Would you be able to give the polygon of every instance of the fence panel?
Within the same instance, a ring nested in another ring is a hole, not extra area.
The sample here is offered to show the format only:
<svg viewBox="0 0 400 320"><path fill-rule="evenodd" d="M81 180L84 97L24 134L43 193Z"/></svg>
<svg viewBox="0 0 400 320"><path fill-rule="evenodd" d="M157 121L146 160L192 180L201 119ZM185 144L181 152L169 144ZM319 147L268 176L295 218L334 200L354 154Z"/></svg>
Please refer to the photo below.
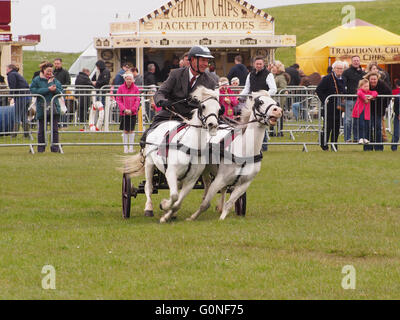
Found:
<svg viewBox="0 0 400 320"><path fill-rule="evenodd" d="M81 145L92 146L115 146L130 145L128 146L138 145L138 134L143 132L145 128L145 120L149 117L143 109L147 102L150 101L154 93L127 94L101 93L76 93L72 95L74 100L73 117L69 117L62 124L67 126L61 126L59 131L60 141L55 141L53 135L53 127L58 118L53 116L54 110L60 98L65 99L72 94L63 94L53 97L51 110L52 114L51 119L51 126L52 130L51 138L52 144L60 147L65 146L77 146ZM120 129L121 124L120 109L116 98L122 99L124 103L132 103L133 98L139 98L139 111L135 119L130 119L131 123L125 126L132 130ZM124 131L129 131L130 134L136 134L136 139L126 142L124 136Z"/></svg>
<svg viewBox="0 0 400 320"><path fill-rule="evenodd" d="M74 106L74 117L69 117L66 122L67 126L60 128L59 134L61 138L59 142L52 142L60 146L86 145L91 146L102 146L106 145L115 146L138 145L139 136L152 121L156 113L152 99L155 92L154 88L143 89L139 95L116 95L113 87L104 89L112 93L77 93L73 94L75 101ZM266 136L269 145L304 145L319 145L318 138L322 127L319 109L319 101L314 94L281 94L272 96L284 108L284 117L278 123L277 128L268 128ZM138 122L133 133L136 134L135 142L126 143L123 132L120 128L121 121L119 108L116 97L140 97L140 110L137 116ZM64 94L54 98L52 104L59 98L65 98L72 95ZM240 94L233 94L219 95L223 97L240 97ZM237 108L243 107L243 102Z"/></svg>
<svg viewBox="0 0 400 320"><path fill-rule="evenodd" d="M13 94L10 93L10 90L0 90L0 147L16 147L25 146L30 148L31 153L34 153L34 146L45 147L47 142L46 138L47 118L47 106L45 98L40 95L28 93L26 89L18 90L12 90ZM33 115L33 110L36 110L36 105L39 101L44 107L44 118L43 122L44 128L43 137L42 135L43 141L39 143L38 131L37 130L39 127L37 119Z"/></svg>
<svg viewBox="0 0 400 320"><path fill-rule="evenodd" d="M321 136L321 149L328 150L330 146L333 151L338 151L338 145L362 145L363 151L384 151L384 145L390 145L392 150L397 150L399 138L399 96L389 95L379 95L375 97L370 96L363 99L368 99L369 107L366 102L359 99L357 95L329 95L324 103L323 118L324 127Z"/></svg>

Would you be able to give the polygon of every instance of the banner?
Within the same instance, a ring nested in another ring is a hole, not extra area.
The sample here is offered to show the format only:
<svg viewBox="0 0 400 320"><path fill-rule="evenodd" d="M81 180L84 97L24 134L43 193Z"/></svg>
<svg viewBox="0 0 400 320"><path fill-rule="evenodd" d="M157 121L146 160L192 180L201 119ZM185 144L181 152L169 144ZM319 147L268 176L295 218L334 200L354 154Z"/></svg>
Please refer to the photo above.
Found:
<svg viewBox="0 0 400 320"><path fill-rule="evenodd" d="M381 46L377 47L330 47L330 57L335 57L344 60L348 59L355 55L360 56L361 63L368 63L374 61L380 64L387 64L400 63L400 46Z"/></svg>
<svg viewBox="0 0 400 320"><path fill-rule="evenodd" d="M123 37L111 37L112 48L134 48L138 47L161 48L187 48L196 45L204 45L213 48L230 48L228 47L237 48L242 47L246 48L251 47L261 47L265 48L270 47L292 47L296 45L296 37L285 35L281 36L263 35L232 35L228 37L222 35L190 36L192 37L171 35L172 36L161 35L155 36L149 36L142 35L139 37L131 37L127 36Z"/></svg>
<svg viewBox="0 0 400 320"><path fill-rule="evenodd" d="M264 18L265 12L255 12L253 5L251 10L232 0L184 0L177 3L152 19L149 20L140 25L140 32L176 32L193 33L216 32L250 32L273 33L274 29L273 22Z"/></svg>

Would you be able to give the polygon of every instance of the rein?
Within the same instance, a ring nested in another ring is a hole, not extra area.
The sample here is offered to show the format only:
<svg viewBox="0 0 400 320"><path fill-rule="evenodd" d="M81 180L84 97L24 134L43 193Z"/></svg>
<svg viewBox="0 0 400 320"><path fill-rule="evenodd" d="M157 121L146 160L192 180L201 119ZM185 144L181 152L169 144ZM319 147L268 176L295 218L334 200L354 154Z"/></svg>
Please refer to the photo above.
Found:
<svg viewBox="0 0 400 320"><path fill-rule="evenodd" d="M267 119L267 122L271 117L266 116L270 108L274 106L278 106L276 105L278 104L272 103L265 109L267 110L263 113L261 113L259 109L259 105L254 104L252 108L253 114L255 119L242 123L232 119L225 117L227 116L222 116L221 119L224 123L232 127L240 129L244 129L247 125L252 123L259 122L257 123L268 125L263 120ZM259 119L260 116L263 119Z"/></svg>
<svg viewBox="0 0 400 320"><path fill-rule="evenodd" d="M186 123L190 126L197 128L202 128L207 129L206 126L206 122L208 118L214 116L218 121L218 115L214 113L212 113L206 116L203 116L201 105L205 102L212 99L216 100L219 103L218 99L215 97L210 97L202 101L198 102L199 105L197 109L198 111L197 116L198 114L198 119L201 121L202 125L195 125L189 124L190 120L184 117L180 114L173 110L169 108L165 108L165 111L166 110L172 114L179 117L180 118ZM188 101L188 99L182 99L172 104L171 107L173 107L177 104Z"/></svg>

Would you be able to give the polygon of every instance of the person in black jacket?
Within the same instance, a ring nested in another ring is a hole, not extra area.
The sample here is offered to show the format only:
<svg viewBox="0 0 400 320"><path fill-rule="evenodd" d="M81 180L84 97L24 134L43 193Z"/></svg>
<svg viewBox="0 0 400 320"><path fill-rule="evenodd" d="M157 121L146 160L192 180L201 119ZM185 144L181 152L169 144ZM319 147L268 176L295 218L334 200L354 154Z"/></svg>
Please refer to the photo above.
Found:
<svg viewBox="0 0 400 320"><path fill-rule="evenodd" d="M107 69L105 64L103 60L98 60L96 63L97 70L96 74L92 77L92 82L93 86L97 89L97 94L101 94L104 93L100 90L102 87L110 84L111 75L109 70ZM103 97L98 97L97 100L102 102L103 106L105 105L105 96L101 96Z"/></svg>
<svg viewBox="0 0 400 320"><path fill-rule="evenodd" d="M90 73L90 69L83 68L81 72L77 75L75 82L76 89L79 89L78 93L85 94L89 94L91 93L90 88L86 87L88 86L92 86L92 83L89 77ZM90 97L88 96L80 96L79 99L79 120L81 123L85 123L88 119L88 111L90 104ZM83 90L81 89L86 89L87 88L90 90ZM80 86L86 86L84 87L78 87Z"/></svg>
<svg viewBox="0 0 400 320"><path fill-rule="evenodd" d="M360 65L360 57L356 55L351 58L351 66L343 72L343 78L345 79L347 87L346 93L351 95L357 94L357 91L359 82L364 76L367 73L363 71ZM352 142L351 138L352 132L352 112L356 101L356 97L351 97L346 100L345 108L344 129L344 138L346 142ZM358 136L354 136L354 141L358 142L359 138ZM358 129L353 133L357 134Z"/></svg>
<svg viewBox="0 0 400 320"><path fill-rule="evenodd" d="M62 59L60 58L56 58L53 62L54 67L54 71L53 73L56 79L60 82L62 86L70 85L71 84L71 80L69 72L62 67ZM58 125L65 127L67 126L66 122L68 121L67 115L61 115L60 118L60 124ZM73 104L71 100L65 100L67 107L69 110L73 109Z"/></svg>
<svg viewBox="0 0 400 320"><path fill-rule="evenodd" d="M382 131L382 120L385 114L391 98L385 97L379 97L382 95L391 95L392 91L384 81L380 79L380 74L376 72L370 72L364 77L370 81L370 90L377 91L378 93L378 98L371 100L370 106L371 116L370 126L371 124L370 133L370 138L368 139L370 142L381 143L383 142ZM382 144L380 145L364 145L364 151L383 151L384 148Z"/></svg>
<svg viewBox="0 0 400 320"><path fill-rule="evenodd" d="M54 75L55 77L63 86L72 84L71 83L71 80L69 72L62 67L62 59L60 58L56 58L53 63L54 67Z"/></svg>
<svg viewBox="0 0 400 320"><path fill-rule="evenodd" d="M149 63L147 67L147 70L144 75L144 85L146 86L157 85L157 79L155 74L156 72L156 68L154 64L153 63Z"/></svg>
<svg viewBox="0 0 400 320"><path fill-rule="evenodd" d="M7 75L7 80L11 95L17 95L30 94L29 86L26 80L18 73L19 69L16 65L11 64L6 67ZM29 136L29 126L27 120L27 111L31 100L30 97L22 97L14 96L15 106L15 124L14 131L18 133L20 124L21 123L23 124L24 134L25 138ZM14 90L12 89L27 89L25 90Z"/></svg>
<svg viewBox="0 0 400 320"><path fill-rule="evenodd" d="M398 147L397 144L399 140L400 132L400 95L396 95L398 96L394 99L394 103L393 106L394 112L393 129L392 143L396 143L396 145L391 145L391 150L396 152Z"/></svg>
<svg viewBox="0 0 400 320"><path fill-rule="evenodd" d="M146 139L148 132L156 127L160 123L164 121L173 120L182 121L181 117L170 113L169 110L173 108L174 112L186 118L191 118L193 109L197 108L197 103L191 103L190 96L193 91L199 86L203 86L214 91L217 87L217 83L207 70L209 64L209 60L214 58L208 48L203 46L193 46L189 52L190 67L181 68L172 70L168 78L160 87L154 95L154 102L158 107L163 109L155 116L154 120L149 129L146 130L142 136L140 144L143 149L146 144Z"/></svg>
<svg viewBox="0 0 400 320"><path fill-rule="evenodd" d="M232 67L227 76L227 77L229 80L230 81L235 77L239 78L240 84L238 85L243 86L244 86L246 82L247 74L248 76L248 71L245 65L242 64L242 57L239 55L235 57L235 66Z"/></svg>
<svg viewBox="0 0 400 320"><path fill-rule="evenodd" d="M290 82L287 84L291 86L296 86L300 85L300 81L301 81L299 70L300 66L296 63L291 66L285 69L285 72L289 74L290 76Z"/></svg>
<svg viewBox="0 0 400 320"><path fill-rule="evenodd" d="M344 69L344 64L340 61L336 61L333 65L333 71L322 79L321 83L316 87L316 92L322 104L321 115L324 119L324 127L320 137L320 142L322 150L326 151L329 149L327 143L330 137L332 143L336 143L338 140L340 126L341 110L344 104L341 98L334 97L329 99L326 106L326 111L325 108L325 102L329 95L345 94L346 83L342 76ZM335 144L335 148L337 149L337 145Z"/></svg>

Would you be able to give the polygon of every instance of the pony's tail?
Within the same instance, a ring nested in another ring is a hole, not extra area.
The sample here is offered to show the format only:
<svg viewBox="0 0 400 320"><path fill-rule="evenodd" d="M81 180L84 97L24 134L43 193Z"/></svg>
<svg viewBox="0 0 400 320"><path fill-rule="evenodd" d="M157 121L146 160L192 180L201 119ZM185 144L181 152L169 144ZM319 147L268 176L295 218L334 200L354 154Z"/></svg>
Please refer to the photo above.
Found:
<svg viewBox="0 0 400 320"><path fill-rule="evenodd" d="M145 159L142 153L141 152L137 154L132 156L123 157L122 162L123 163L123 167L121 171L126 174L129 174L130 177L134 177L143 176L145 173Z"/></svg>

